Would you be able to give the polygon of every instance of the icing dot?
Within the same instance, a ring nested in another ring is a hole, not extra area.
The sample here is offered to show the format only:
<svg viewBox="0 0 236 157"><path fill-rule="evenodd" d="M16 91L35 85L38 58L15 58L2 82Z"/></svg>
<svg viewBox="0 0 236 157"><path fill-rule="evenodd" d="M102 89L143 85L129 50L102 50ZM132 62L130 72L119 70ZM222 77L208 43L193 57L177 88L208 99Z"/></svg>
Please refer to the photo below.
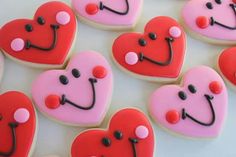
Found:
<svg viewBox="0 0 236 157"><path fill-rule="evenodd" d="M180 28L176 26L174 26L169 29L169 33L173 38L177 38L181 36L181 32L182 33Z"/></svg>
<svg viewBox="0 0 236 157"><path fill-rule="evenodd" d="M70 15L65 11L62 11L58 12L56 16L56 20L59 24L64 25L68 24L70 21Z"/></svg>
<svg viewBox="0 0 236 157"><path fill-rule="evenodd" d="M174 124L178 123L180 119L180 115L178 111L174 110L169 110L166 114L166 119L170 124Z"/></svg>
<svg viewBox="0 0 236 157"><path fill-rule="evenodd" d="M130 65L135 65L138 61L139 60L138 55L134 52L128 52L125 56L125 62Z"/></svg>
<svg viewBox="0 0 236 157"><path fill-rule="evenodd" d="M234 4L235 2L236 4L236 0L232 0Z"/></svg>
<svg viewBox="0 0 236 157"><path fill-rule="evenodd" d="M28 121L30 117L30 114L28 110L24 108L20 108L16 110L14 114L14 118L16 122L20 123L24 123Z"/></svg>
<svg viewBox="0 0 236 157"><path fill-rule="evenodd" d="M96 14L99 10L98 5L93 3L89 3L88 5L87 3L86 10L87 14L92 15Z"/></svg>
<svg viewBox="0 0 236 157"><path fill-rule="evenodd" d="M45 105L50 109L58 109L56 108L60 107L60 97L56 95L50 95L46 97L45 101Z"/></svg>
<svg viewBox="0 0 236 157"><path fill-rule="evenodd" d="M11 42L11 46L12 50L13 50L17 52L23 50L25 45L24 40L20 38L16 38Z"/></svg>
<svg viewBox="0 0 236 157"><path fill-rule="evenodd" d="M101 66L96 66L93 70L93 75L94 77L102 79L102 78L106 77L107 73L107 71L105 67Z"/></svg>
<svg viewBox="0 0 236 157"><path fill-rule="evenodd" d="M219 82L215 81L211 82L209 85L209 89L210 89L212 93L216 94L220 94L223 88L221 84Z"/></svg>
<svg viewBox="0 0 236 157"><path fill-rule="evenodd" d="M199 16L198 18L197 16L196 22L197 26L202 29L207 28L208 27L210 22L208 18L204 16Z"/></svg>
<svg viewBox="0 0 236 157"><path fill-rule="evenodd" d="M144 139L148 137L149 133L149 132L148 128L142 125L141 125L137 127L135 131L136 136L141 139Z"/></svg>

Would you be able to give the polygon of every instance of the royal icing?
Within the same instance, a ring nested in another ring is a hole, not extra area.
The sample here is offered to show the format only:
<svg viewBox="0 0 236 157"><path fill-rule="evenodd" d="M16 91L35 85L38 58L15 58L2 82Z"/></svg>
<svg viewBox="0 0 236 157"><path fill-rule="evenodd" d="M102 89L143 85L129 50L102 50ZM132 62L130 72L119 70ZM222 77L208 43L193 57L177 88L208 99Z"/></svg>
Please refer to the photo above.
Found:
<svg viewBox="0 0 236 157"><path fill-rule="evenodd" d="M234 0L191 0L187 2L182 11L182 15L185 25L192 31L201 35L202 36L212 39L224 41L232 41L232 42L236 40L236 5Z"/></svg>
<svg viewBox="0 0 236 157"><path fill-rule="evenodd" d="M32 94L35 104L39 109L42 112L56 120L66 124L72 125L83 126L96 126L100 124L105 116L106 112L108 108L112 93L113 82L113 78L111 68L105 58L98 53L91 51L87 51L76 54L71 60L65 70L50 70L43 73L34 81L32 88Z"/></svg>
<svg viewBox="0 0 236 157"><path fill-rule="evenodd" d="M223 81L219 75L212 69L208 67L204 66L200 66L191 69L185 74L182 81L184 83L180 86L176 85L166 85L161 87L155 91L152 95L150 99L149 106L149 110L152 116L157 123L170 130L179 134L186 136L198 138L209 138L216 137L220 132L225 118L227 114L227 105L228 101L227 90Z"/></svg>
<svg viewBox="0 0 236 157"><path fill-rule="evenodd" d="M236 59L236 57L235 50L236 52L236 47L231 47L233 48L229 48L223 51L219 57L218 61L218 65L219 69L223 75L226 79L228 81L234 86L236 86L236 61L235 63Z"/></svg>
<svg viewBox="0 0 236 157"><path fill-rule="evenodd" d="M31 101L27 96L22 93L14 91L11 91L0 95L0 131L1 135L0 146L0 157L25 157L30 155L31 151L31 146L34 142L34 139L36 131L36 113L34 109L33 105Z"/></svg>
<svg viewBox="0 0 236 157"><path fill-rule="evenodd" d="M27 19L20 19L14 20L4 25L0 31L0 47L2 48L6 55L19 61L22 61L31 65L47 65L47 68L51 66L54 67L59 67L63 65L66 60L72 46L75 37L76 29L76 20L75 16L69 6L61 2L54 2L56 1L46 3L39 7L34 16L33 20Z"/></svg>
<svg viewBox="0 0 236 157"><path fill-rule="evenodd" d="M152 19L146 26L143 34L137 33L126 33L120 36L114 41L112 54L114 59L122 68L139 76L145 77L146 79L153 78L151 79L161 78L176 79L179 75L184 60L186 43L185 34L183 30L179 24L173 19L169 17L161 16Z"/></svg>
<svg viewBox="0 0 236 157"><path fill-rule="evenodd" d="M80 157L84 156L89 157L121 157L119 156L126 157L153 157L154 153L154 149L155 141L154 133L151 125L146 116L141 112L135 109L123 109L114 114L110 122L109 128L106 130L97 129L93 129L83 132L77 136L72 145L71 150L71 157Z"/></svg>
<svg viewBox="0 0 236 157"><path fill-rule="evenodd" d="M98 25L106 26L116 28L114 27L123 28L130 28L134 26L137 20L142 8L143 0L100 0L102 1L96 0L72 0L72 5L75 9L75 10L79 17L87 20Z"/></svg>

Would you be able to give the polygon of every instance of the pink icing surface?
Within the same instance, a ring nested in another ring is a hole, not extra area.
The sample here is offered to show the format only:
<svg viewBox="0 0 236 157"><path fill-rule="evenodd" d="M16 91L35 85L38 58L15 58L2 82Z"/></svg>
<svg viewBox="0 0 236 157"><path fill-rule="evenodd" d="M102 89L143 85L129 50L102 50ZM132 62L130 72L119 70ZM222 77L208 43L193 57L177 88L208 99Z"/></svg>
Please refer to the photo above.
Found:
<svg viewBox="0 0 236 157"><path fill-rule="evenodd" d="M66 69L67 70L50 70L43 73L37 78L33 84L32 89L32 93L33 99L36 105L39 109L41 111L52 118L67 124L83 126L90 126L99 125L103 119L109 106L110 101L112 93L113 83L113 78L111 68L105 58L98 53L91 51L87 51L76 54L70 61ZM64 93L68 99L69 99L75 103L84 107L86 107L91 104L92 100L92 88L90 82L87 80L90 78L94 78L93 73L93 68L99 65L107 68L107 73L105 77L100 79L97 79L97 83L95 83L96 101L94 107L89 110L83 110L76 108L72 106L67 103L55 109L49 109L45 104L45 100L47 96L52 94L60 96ZM68 77L69 83L66 85L61 84L59 80L59 75L64 75ZM78 78L73 77L71 70L75 68L80 71L80 77Z"/></svg>
<svg viewBox="0 0 236 157"><path fill-rule="evenodd" d="M92 3L94 3L98 5L99 7L99 2L103 2L105 5L110 7L113 9L120 11L125 11L126 9L126 5L125 0L78 0L72 0L72 4L78 14L83 17L90 20L103 25L114 26L131 26L136 22L138 17L140 13L142 8L143 0L129 0L129 3L130 9L128 14L123 16L115 14L106 10L99 10L96 14L92 15L90 15L86 12L86 8L87 4Z"/></svg>
<svg viewBox="0 0 236 157"><path fill-rule="evenodd" d="M215 20L229 26L234 27L236 26L236 16L233 10L229 5L230 4L235 4L230 0L223 0L221 5L220 5L214 2L216 1L210 0L191 0L187 2L182 11L182 16L185 23L191 30L204 36L220 40L236 40L236 30L232 30L226 29L217 25L211 26L206 27L208 28L203 29L199 28L196 24L196 21L197 17L201 16L205 16L209 18L210 20L210 17L214 17ZM207 10L206 3L211 1L213 5L213 9L209 10L208 8Z"/></svg>
<svg viewBox="0 0 236 157"><path fill-rule="evenodd" d="M161 125L170 130L183 135L193 137L201 137L205 138L217 136L220 132L225 118L227 113L227 105L228 101L227 90L223 81L221 77L212 69L208 67L203 66L199 66L191 69L184 75L183 82L183 86L171 85L162 86L153 93L150 99L149 108L151 114L157 123L161 124ZM215 111L216 117L215 123L210 126L203 126L194 122L187 117L184 121L182 118L175 124L171 124L167 122L166 117L166 113L171 110L177 110L182 117L182 110L184 107L188 114L201 121L206 123L212 120L212 116L211 111L207 99L203 96L206 94L213 96L215 98L212 100L213 107ZM222 90L220 94L213 94L209 88L209 84L213 81L218 81L222 86ZM181 100L178 96L178 91L184 91L187 96L187 100ZM193 84L196 87L197 91L195 94L191 93L188 89L188 85Z"/></svg>

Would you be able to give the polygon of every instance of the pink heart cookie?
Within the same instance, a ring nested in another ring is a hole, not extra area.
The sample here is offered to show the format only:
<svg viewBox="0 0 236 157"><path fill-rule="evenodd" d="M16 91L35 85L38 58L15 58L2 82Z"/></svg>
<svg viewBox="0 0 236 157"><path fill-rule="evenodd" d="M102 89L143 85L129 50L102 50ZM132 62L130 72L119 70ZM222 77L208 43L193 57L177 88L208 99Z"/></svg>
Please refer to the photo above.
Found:
<svg viewBox="0 0 236 157"><path fill-rule="evenodd" d="M134 27L137 21L142 9L143 0L72 0L72 5L78 15L79 18L89 24L104 28L104 27L108 29L128 29Z"/></svg>
<svg viewBox="0 0 236 157"><path fill-rule="evenodd" d="M187 2L182 11L182 14L183 20L187 28L189 28L192 33L196 36L211 42L216 43L231 44L235 44L236 38L236 1L234 0L191 0Z"/></svg>
<svg viewBox="0 0 236 157"><path fill-rule="evenodd" d="M32 88L32 93L33 99L36 105L41 112L55 120L61 122L65 124L77 126L96 126L100 124L105 116L109 105L112 93L113 83L113 78L111 68L105 58L98 53L91 51L86 51L76 54L70 61L66 69L67 70L50 70L43 73L34 81Z"/></svg>
<svg viewBox="0 0 236 157"><path fill-rule="evenodd" d="M227 105L228 101L227 90L223 81L221 77L212 69L208 67L204 66L200 66L191 69L185 74L183 78L183 82L181 86L173 85L166 85L161 87L155 91L152 95L150 99L149 106L149 110L152 116L156 122L167 129L182 135L197 138L209 138L216 137L220 132L225 118L227 114Z"/></svg>

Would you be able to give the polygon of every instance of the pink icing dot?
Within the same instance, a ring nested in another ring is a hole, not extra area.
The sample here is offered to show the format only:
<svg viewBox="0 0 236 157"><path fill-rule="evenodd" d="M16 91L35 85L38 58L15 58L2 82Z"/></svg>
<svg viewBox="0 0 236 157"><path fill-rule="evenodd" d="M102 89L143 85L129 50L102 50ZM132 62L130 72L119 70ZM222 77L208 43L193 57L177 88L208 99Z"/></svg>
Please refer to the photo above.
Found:
<svg viewBox="0 0 236 157"><path fill-rule="evenodd" d="M130 65L135 65L138 61L138 57L136 53L134 52L128 52L125 56L125 62Z"/></svg>
<svg viewBox="0 0 236 157"><path fill-rule="evenodd" d="M70 21L70 16L67 12L63 11L59 11L61 12L58 12L56 16L56 20L59 24L64 25L68 24Z"/></svg>
<svg viewBox="0 0 236 157"><path fill-rule="evenodd" d="M16 122L20 123L24 123L28 121L30 116L30 114L28 110L24 108L20 108L16 110L14 114L14 118Z"/></svg>
<svg viewBox="0 0 236 157"><path fill-rule="evenodd" d="M141 125L137 127L135 131L136 136L141 139L144 139L148 137L149 133L149 132L148 128L142 125Z"/></svg>
<svg viewBox="0 0 236 157"><path fill-rule="evenodd" d="M181 36L181 29L179 27L175 26L174 26L169 29L169 33L172 37L177 38Z"/></svg>
<svg viewBox="0 0 236 157"><path fill-rule="evenodd" d="M16 51L17 52L23 50L25 45L24 40L20 38L14 38L16 39L12 40L11 45L12 50Z"/></svg>

